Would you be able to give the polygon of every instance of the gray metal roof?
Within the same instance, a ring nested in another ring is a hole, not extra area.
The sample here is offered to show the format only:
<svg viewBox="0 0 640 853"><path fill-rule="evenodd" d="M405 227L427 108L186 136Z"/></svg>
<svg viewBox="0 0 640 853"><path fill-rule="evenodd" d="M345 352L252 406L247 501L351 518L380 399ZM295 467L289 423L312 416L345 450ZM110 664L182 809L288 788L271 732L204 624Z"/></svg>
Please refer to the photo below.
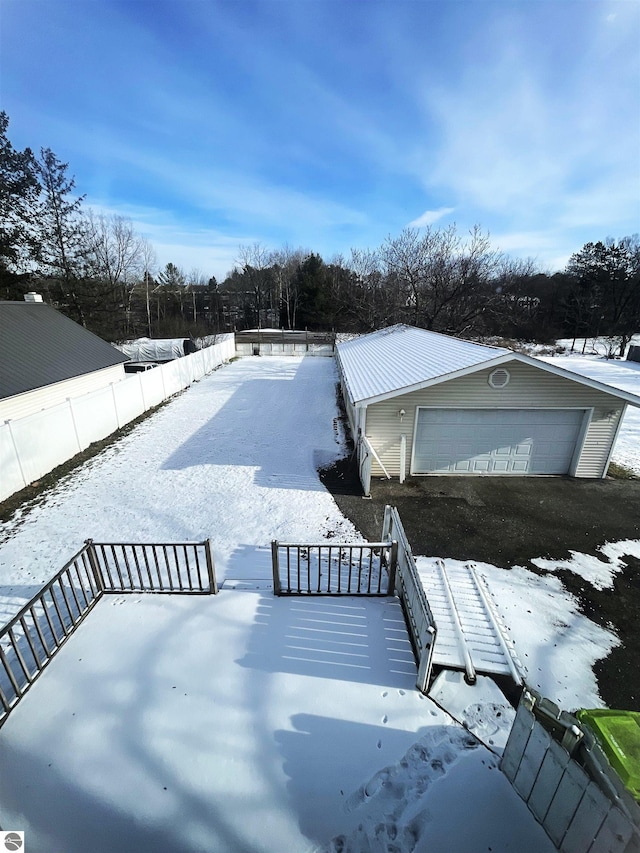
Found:
<svg viewBox="0 0 640 853"><path fill-rule="evenodd" d="M400 324L356 338L338 345L337 350L344 378L354 403L405 389L425 382L480 365L499 357L512 354L508 349L483 345Z"/></svg>
<svg viewBox="0 0 640 853"><path fill-rule="evenodd" d="M126 362L128 358L108 343L46 304L8 301L0 301L0 399L11 396Z"/></svg>
<svg viewBox="0 0 640 853"><path fill-rule="evenodd" d="M518 361L605 393L640 408L640 396L628 392L535 358L517 353L509 349L484 345L417 328L399 324L337 345L337 357L342 369L343 380L353 403L364 405L451 379L484 367L495 366L508 361Z"/></svg>

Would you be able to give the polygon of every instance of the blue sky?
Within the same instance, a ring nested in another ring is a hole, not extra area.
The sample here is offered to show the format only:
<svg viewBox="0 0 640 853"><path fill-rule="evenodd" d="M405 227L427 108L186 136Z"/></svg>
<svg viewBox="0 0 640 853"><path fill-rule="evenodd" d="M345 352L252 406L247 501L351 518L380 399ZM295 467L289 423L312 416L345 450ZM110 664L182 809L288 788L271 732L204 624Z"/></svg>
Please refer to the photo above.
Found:
<svg viewBox="0 0 640 853"><path fill-rule="evenodd" d="M477 223L491 234L494 245L515 256L535 257L546 270L559 269L586 241L623 236L640 231L640 3L635 0L383 0L179 0L0 0L0 104L10 117L9 137L16 147L49 147L66 163L90 207L127 216L154 244L161 266L170 261L221 279L232 267L240 245L303 248L320 252L325 260L354 248L374 248L407 226L456 224L463 233Z"/></svg>

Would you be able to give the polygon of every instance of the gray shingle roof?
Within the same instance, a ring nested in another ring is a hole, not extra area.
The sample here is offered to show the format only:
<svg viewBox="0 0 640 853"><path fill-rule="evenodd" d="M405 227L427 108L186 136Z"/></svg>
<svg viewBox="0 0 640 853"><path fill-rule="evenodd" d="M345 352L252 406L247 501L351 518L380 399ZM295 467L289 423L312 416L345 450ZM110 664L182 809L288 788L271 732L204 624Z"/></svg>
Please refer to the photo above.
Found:
<svg viewBox="0 0 640 853"><path fill-rule="evenodd" d="M127 361L127 357L106 342L51 307L43 303L0 301L0 399L106 368Z"/></svg>

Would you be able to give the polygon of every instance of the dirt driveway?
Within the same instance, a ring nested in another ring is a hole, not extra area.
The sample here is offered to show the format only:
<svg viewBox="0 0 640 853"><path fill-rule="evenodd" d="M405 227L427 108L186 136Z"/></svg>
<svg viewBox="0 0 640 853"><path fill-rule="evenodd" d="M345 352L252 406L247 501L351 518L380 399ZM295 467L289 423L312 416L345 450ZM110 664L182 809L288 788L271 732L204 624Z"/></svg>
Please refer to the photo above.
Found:
<svg viewBox="0 0 640 853"><path fill-rule="evenodd" d="M354 466L345 459L322 476L341 510L369 540L380 538L384 508L387 503L397 506L415 554L489 563L507 569L517 564L541 572L528 561L536 557L567 558L571 550L602 557L597 548L605 543L640 538L640 480L581 480L568 478L428 477L412 479L402 484L384 479L372 482L371 499L363 498ZM616 576L613 589L597 590L579 576L566 570L558 573L566 587L577 596L583 613L605 628L613 624L622 644L595 668L601 695L608 706L640 711L640 561L632 557L625 558L628 568Z"/></svg>

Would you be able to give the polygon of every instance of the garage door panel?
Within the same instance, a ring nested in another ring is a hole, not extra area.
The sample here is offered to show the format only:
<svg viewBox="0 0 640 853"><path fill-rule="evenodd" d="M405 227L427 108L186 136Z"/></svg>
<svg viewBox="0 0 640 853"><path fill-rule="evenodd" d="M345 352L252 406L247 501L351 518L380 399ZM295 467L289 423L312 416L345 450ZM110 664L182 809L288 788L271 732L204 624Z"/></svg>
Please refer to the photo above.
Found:
<svg viewBox="0 0 640 853"><path fill-rule="evenodd" d="M580 432L584 410L529 410L419 409L414 450L414 473L431 473L562 474L568 471Z"/></svg>

